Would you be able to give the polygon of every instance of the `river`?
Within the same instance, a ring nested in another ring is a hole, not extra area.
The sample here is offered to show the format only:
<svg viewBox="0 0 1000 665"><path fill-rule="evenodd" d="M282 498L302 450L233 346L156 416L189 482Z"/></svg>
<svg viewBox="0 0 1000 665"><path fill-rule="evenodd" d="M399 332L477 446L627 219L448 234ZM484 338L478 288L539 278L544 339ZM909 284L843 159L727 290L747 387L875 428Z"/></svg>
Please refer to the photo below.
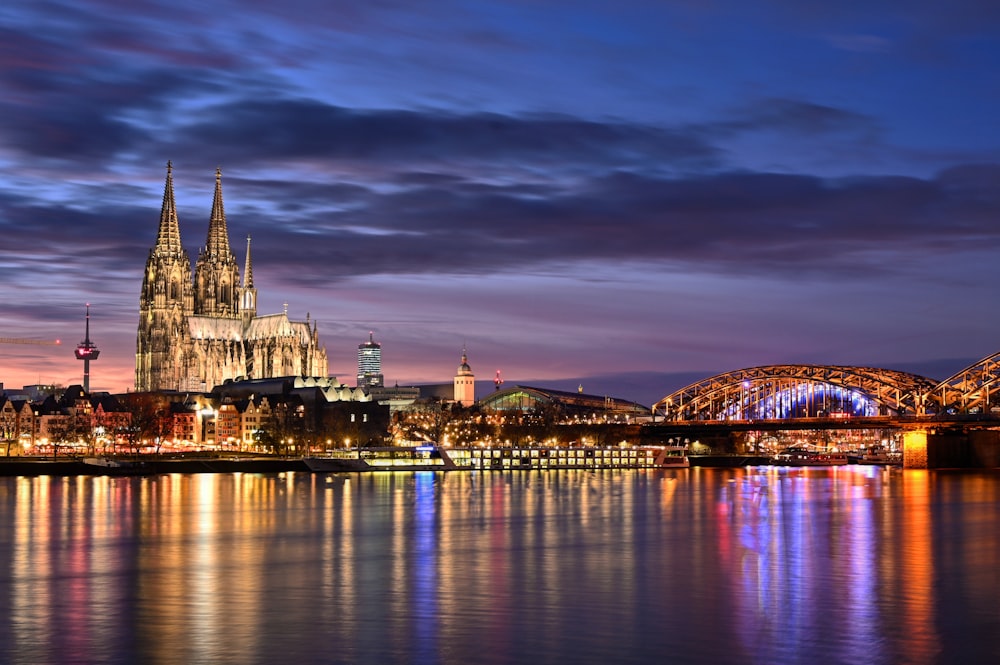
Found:
<svg viewBox="0 0 1000 665"><path fill-rule="evenodd" d="M927 664L1000 662L1000 475L996 472L942 472L850 466L806 469L763 467L728 469L330 474L179 474L126 478L96 476L0 478L0 663L496 663Z"/></svg>

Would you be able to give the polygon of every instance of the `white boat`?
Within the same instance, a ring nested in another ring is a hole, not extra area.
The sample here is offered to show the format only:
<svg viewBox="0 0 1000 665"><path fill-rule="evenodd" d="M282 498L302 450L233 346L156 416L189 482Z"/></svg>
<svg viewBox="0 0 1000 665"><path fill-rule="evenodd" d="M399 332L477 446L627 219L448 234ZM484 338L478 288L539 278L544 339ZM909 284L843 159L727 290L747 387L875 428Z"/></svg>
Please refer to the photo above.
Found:
<svg viewBox="0 0 1000 665"><path fill-rule="evenodd" d="M539 447L535 446L481 447L470 446L466 448L451 448L446 452L458 469L480 470L580 469L647 468L688 468L690 464L684 446Z"/></svg>
<svg viewBox="0 0 1000 665"><path fill-rule="evenodd" d="M871 448L850 456L850 462L863 465L890 465L902 463L902 454L891 452L883 448Z"/></svg>
<svg viewBox="0 0 1000 665"><path fill-rule="evenodd" d="M687 446L664 446L663 454L658 459L656 466L663 468L689 468L690 464L690 460L687 456Z"/></svg>
<svg viewBox="0 0 1000 665"><path fill-rule="evenodd" d="M797 448L790 448L779 453L772 458L773 464L781 466L833 466L846 465L849 461L846 454L837 452L820 452Z"/></svg>
<svg viewBox="0 0 1000 665"><path fill-rule="evenodd" d="M308 457L303 460L310 470L317 472L397 470L503 470L570 469L655 468L688 468L690 464L685 446L546 447L529 446L493 447L441 447L429 445L414 447L390 447L335 451L323 457Z"/></svg>
<svg viewBox="0 0 1000 665"><path fill-rule="evenodd" d="M455 468L446 451L431 445L411 447L387 447L367 448L333 451L324 456L307 457L302 460L312 472L364 471L389 471L446 470Z"/></svg>
<svg viewBox="0 0 1000 665"><path fill-rule="evenodd" d="M146 462L134 460L129 460L112 457L85 457L81 459L83 464L94 468L95 473L110 475L141 475L150 474L154 472L150 466Z"/></svg>

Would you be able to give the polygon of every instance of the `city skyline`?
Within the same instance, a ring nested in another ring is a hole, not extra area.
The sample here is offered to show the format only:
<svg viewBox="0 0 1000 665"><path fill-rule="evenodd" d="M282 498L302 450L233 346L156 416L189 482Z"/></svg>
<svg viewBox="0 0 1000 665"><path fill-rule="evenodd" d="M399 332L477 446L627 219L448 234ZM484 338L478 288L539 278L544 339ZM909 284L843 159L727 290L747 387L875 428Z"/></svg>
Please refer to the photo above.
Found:
<svg viewBox="0 0 1000 665"><path fill-rule="evenodd" d="M206 239L216 167L222 169L232 241L251 236L260 311L316 320L332 375L353 384L358 344L372 333L383 344L385 384L450 383L464 346L477 376L486 381L500 368L508 384L545 382L558 388L591 376L584 389L651 404L679 381L744 367L791 363L867 365L916 371L938 379L1000 349L995 263L1000 249L1000 92L993 73L1000 62L1000 8L988 2L844 3L604 3L346 3L291 0L274 9L266 3L118 3L111 1L15 3L0 10L5 45L0 91L0 277L4 307L0 337L61 339L61 346L0 345L0 380L8 389L35 383L82 383L83 368L72 352L84 335L84 304L91 305L91 338L102 354L90 367L92 389L123 392L133 385L142 266L155 241L166 162L172 159L183 246L194 256Z"/></svg>

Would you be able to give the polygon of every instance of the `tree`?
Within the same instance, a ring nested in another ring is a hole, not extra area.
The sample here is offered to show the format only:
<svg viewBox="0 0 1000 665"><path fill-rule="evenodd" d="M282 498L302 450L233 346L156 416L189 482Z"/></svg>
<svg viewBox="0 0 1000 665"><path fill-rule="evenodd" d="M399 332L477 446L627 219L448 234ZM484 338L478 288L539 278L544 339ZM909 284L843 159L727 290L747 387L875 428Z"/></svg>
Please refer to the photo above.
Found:
<svg viewBox="0 0 1000 665"><path fill-rule="evenodd" d="M9 457L10 453L11 445L16 442L18 434L13 418L9 419L4 418L0 420L0 440L2 440L5 445L5 457Z"/></svg>
<svg viewBox="0 0 1000 665"><path fill-rule="evenodd" d="M259 436L260 445L277 454L287 455L290 447L297 444L302 445L306 434L305 419L305 409L301 399L295 396L277 396L272 399L270 414L260 431Z"/></svg>
<svg viewBox="0 0 1000 665"><path fill-rule="evenodd" d="M52 446L53 458L57 457L59 444L75 440L76 424L72 415L66 414L48 416L48 437Z"/></svg>
<svg viewBox="0 0 1000 665"><path fill-rule="evenodd" d="M121 398L121 403L125 416L116 427L116 439L122 440L133 454L138 455L145 442L153 441L158 448L162 439L172 434L172 420L169 408L169 403L164 396L152 393L132 393Z"/></svg>

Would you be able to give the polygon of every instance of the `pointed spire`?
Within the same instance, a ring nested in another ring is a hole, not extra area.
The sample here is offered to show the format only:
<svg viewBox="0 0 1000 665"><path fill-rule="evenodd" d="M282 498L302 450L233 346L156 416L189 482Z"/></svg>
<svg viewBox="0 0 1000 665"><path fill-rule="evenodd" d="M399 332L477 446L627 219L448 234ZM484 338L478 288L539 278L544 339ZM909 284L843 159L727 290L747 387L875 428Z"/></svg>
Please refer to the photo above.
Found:
<svg viewBox="0 0 1000 665"><path fill-rule="evenodd" d="M178 253L182 251L182 247L180 239L179 224L176 209L172 177L172 161L167 162L167 172L156 244L154 251L165 253Z"/></svg>
<svg viewBox="0 0 1000 665"><path fill-rule="evenodd" d="M250 247L251 241L251 236L247 235L247 244L244 273L244 288L253 288L253 277L251 255Z"/></svg>
<svg viewBox="0 0 1000 665"><path fill-rule="evenodd" d="M206 249L208 255L222 256L231 255L223 201L221 182L221 168L216 169L216 183Z"/></svg>

